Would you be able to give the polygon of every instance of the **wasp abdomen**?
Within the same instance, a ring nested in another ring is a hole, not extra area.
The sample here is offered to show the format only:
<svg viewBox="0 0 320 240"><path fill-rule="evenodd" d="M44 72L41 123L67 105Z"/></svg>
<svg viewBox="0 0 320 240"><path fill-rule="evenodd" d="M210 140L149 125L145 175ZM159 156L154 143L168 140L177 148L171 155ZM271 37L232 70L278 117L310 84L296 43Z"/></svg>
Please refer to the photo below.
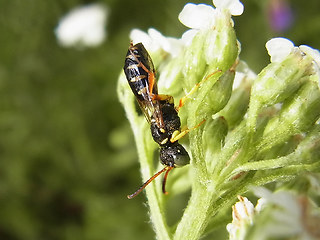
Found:
<svg viewBox="0 0 320 240"><path fill-rule="evenodd" d="M131 45L128 50L125 61L124 70L126 76L129 84L133 92L138 99L144 100L144 96L148 94L149 87L150 83L149 84L150 75L154 75L153 65L149 57L145 55L146 50L141 43L135 45Z"/></svg>

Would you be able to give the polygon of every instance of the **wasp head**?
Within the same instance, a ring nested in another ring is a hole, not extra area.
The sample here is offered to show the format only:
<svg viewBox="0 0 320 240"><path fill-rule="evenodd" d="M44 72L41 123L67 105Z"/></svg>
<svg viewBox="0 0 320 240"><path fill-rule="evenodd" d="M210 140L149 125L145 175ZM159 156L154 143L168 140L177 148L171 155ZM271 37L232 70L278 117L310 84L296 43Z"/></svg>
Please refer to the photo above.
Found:
<svg viewBox="0 0 320 240"><path fill-rule="evenodd" d="M186 165L190 163L190 158L187 152L183 146L177 142L173 143L160 148L160 159L162 163L163 164L167 166L174 167L181 167Z"/></svg>

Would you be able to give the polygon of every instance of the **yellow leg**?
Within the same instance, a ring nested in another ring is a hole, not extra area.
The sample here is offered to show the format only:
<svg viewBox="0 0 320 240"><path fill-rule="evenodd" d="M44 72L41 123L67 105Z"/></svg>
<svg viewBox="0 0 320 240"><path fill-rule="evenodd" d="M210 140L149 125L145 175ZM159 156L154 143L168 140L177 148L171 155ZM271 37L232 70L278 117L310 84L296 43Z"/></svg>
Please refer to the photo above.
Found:
<svg viewBox="0 0 320 240"><path fill-rule="evenodd" d="M189 132L194 129L195 129L203 124L206 120L205 119L203 120L197 125L189 129L190 128L185 128L185 129L179 132L180 131L175 131L172 135L171 139L170 140L172 143L176 141L177 141L183 137Z"/></svg>
<svg viewBox="0 0 320 240"><path fill-rule="evenodd" d="M164 101L166 101L173 104L174 102L174 100L172 96L163 94L156 94L158 95L153 95L153 100Z"/></svg>
<svg viewBox="0 0 320 240"><path fill-rule="evenodd" d="M193 87L185 96L181 98L179 102L179 107L178 105L177 110L178 112L180 108L184 105L188 98L190 98L190 94L191 96L200 86L202 84L206 81L212 76L217 73L222 72L221 70L218 70L212 73L207 76Z"/></svg>

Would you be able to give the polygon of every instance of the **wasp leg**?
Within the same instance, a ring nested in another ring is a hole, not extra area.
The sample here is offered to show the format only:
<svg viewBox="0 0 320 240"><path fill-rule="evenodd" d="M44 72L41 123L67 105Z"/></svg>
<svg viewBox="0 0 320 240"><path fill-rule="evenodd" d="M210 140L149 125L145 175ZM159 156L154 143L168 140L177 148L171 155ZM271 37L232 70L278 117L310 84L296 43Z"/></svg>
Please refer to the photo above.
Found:
<svg viewBox="0 0 320 240"><path fill-rule="evenodd" d="M149 89L150 94L153 95L153 90L155 82L155 74L154 72L149 70L145 65L140 62L138 65L138 66L142 67L142 69L148 73Z"/></svg>
<svg viewBox="0 0 320 240"><path fill-rule="evenodd" d="M174 102L174 100L173 96L169 95L161 94L153 94L152 99L152 100L165 101L171 104L175 103Z"/></svg>
<svg viewBox="0 0 320 240"><path fill-rule="evenodd" d="M202 84L206 81L212 76L217 73L222 72L221 70L218 70L212 73L207 76L193 87L185 96L180 99L179 104L179 105L176 110L179 111L179 110L185 103L190 97L190 95L192 95L201 85Z"/></svg>
<svg viewBox="0 0 320 240"><path fill-rule="evenodd" d="M168 166L164 177L163 179L162 188L162 192L167 195L168 193L165 188L167 178L168 174L174 167Z"/></svg>
<svg viewBox="0 0 320 240"><path fill-rule="evenodd" d="M134 198L136 196L149 184L157 177L162 173L166 171L167 171L165 175L167 176L169 171L174 167L166 166L151 177L135 192L133 194L127 195L127 198L130 199Z"/></svg>
<svg viewBox="0 0 320 240"><path fill-rule="evenodd" d="M191 128L187 128L187 127L180 131L177 131L173 132L172 136L170 140L172 143L179 140L180 139L186 135L186 134L194 129L195 129L202 125L206 120L205 119L200 122L200 123L195 126Z"/></svg>

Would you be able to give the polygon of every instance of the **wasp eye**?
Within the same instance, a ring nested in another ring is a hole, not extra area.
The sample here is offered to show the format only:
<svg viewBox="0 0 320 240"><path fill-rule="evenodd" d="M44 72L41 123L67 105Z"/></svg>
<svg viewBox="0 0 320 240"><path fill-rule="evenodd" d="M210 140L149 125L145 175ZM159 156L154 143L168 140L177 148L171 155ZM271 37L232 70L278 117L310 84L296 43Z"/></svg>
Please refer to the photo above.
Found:
<svg viewBox="0 0 320 240"><path fill-rule="evenodd" d="M175 144L170 146L162 147L160 150L160 157L162 164L173 167L181 167L186 165L190 163L190 158L187 152L183 146L178 143Z"/></svg>

